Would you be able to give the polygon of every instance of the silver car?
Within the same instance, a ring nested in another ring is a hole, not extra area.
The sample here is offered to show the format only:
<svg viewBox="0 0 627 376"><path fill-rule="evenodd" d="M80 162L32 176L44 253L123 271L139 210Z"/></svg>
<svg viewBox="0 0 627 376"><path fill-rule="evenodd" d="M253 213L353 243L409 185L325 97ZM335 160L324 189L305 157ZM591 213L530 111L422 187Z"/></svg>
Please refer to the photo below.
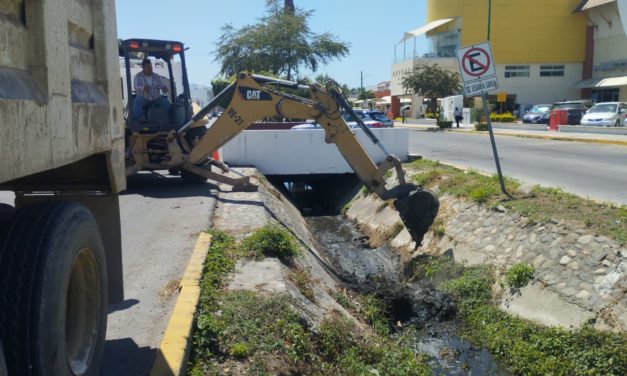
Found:
<svg viewBox="0 0 627 376"><path fill-rule="evenodd" d="M606 102L602 103L598 103L591 107L582 118L580 124L583 126L602 126L609 127L614 126L616 127L621 126L625 126L625 118L627 115L627 103L621 102Z"/></svg>

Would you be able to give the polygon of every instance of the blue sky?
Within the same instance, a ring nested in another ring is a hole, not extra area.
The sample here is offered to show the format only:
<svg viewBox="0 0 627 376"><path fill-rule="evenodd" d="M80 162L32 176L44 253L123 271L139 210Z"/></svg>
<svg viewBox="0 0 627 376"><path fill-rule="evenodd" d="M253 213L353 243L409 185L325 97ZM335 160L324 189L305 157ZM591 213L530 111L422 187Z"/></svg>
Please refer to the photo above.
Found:
<svg viewBox="0 0 627 376"><path fill-rule="evenodd" d="M364 86L371 86L390 78L395 46L403 36L404 32L417 28L425 23L425 0L294 0L296 7L315 11L310 21L310 29L316 33L331 32L341 40L350 43L350 55L320 68L315 74L326 73L340 83L353 87L360 86L360 71L364 73ZM196 0L175 1L159 0L144 1L132 0L116 0L119 39L125 39L134 37L176 40L183 42L190 48L186 53L190 82L209 85L211 80L219 73L219 64L215 62L213 53L223 25L230 23L237 27L255 23L265 11L265 0L228 0L224 1ZM413 50L413 43L407 42L407 51ZM402 43L397 47L400 54L403 48Z"/></svg>

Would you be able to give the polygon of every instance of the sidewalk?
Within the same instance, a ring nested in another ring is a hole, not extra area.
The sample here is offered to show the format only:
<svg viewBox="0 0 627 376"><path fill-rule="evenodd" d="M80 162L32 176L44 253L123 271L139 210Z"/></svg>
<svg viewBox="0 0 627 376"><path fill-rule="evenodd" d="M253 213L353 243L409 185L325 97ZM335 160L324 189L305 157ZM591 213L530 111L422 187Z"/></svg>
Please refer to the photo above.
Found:
<svg viewBox="0 0 627 376"><path fill-rule="evenodd" d="M527 138L542 139L583 142L609 144L627 146L627 135L598 134L590 133L577 133L573 132L563 133L551 131L526 130L516 129L504 129L501 127L507 127L507 124L493 123L494 135ZM440 131L434 120L424 119L412 119L416 124L403 123L396 121L394 126L400 128L405 128L424 131ZM476 135L487 135L489 132L480 132L474 130L474 125L464 125L460 124L460 128L452 128L444 130L445 132L475 134Z"/></svg>

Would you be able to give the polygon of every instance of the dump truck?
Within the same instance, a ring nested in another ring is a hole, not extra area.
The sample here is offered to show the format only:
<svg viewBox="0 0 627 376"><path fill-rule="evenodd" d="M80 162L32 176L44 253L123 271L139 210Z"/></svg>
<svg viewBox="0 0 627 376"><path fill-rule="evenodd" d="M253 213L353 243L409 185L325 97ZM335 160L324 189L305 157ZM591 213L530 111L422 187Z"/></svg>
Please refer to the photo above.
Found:
<svg viewBox="0 0 627 376"><path fill-rule="evenodd" d="M0 204L0 375L98 375L106 330L108 304L123 300L121 245L118 194L125 186L123 106L121 99L115 7L113 1L51 0L40 1L8 0L0 3L0 190L14 192L14 205Z"/></svg>

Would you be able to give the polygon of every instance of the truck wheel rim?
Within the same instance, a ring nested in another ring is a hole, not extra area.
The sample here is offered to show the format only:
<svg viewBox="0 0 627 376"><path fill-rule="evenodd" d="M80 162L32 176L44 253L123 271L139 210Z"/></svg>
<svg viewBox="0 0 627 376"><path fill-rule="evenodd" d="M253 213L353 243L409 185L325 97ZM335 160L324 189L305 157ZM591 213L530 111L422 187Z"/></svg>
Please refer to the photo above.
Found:
<svg viewBox="0 0 627 376"><path fill-rule="evenodd" d="M74 261L67 293L65 330L66 338L66 351L67 363L73 375L82 375L86 373L92 361L97 342L100 323L100 303L101 298L100 283L98 275L98 269L92 251L84 247L78 253Z"/></svg>

